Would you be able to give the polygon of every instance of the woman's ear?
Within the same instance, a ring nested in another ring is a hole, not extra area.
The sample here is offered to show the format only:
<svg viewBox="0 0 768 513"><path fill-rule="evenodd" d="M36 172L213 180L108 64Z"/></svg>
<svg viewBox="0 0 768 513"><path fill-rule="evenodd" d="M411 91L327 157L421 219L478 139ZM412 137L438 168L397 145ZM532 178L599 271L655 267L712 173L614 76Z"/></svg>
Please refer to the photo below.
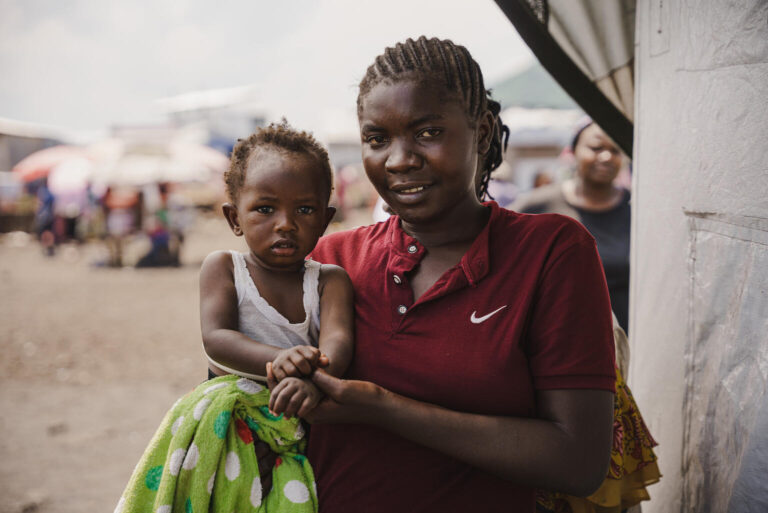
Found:
<svg viewBox="0 0 768 513"><path fill-rule="evenodd" d="M237 236L242 236L243 234L242 228L240 226L237 210L236 206L231 203L226 203L222 205L222 210L225 217L233 233Z"/></svg>
<svg viewBox="0 0 768 513"><path fill-rule="evenodd" d="M494 133L496 120L490 110L486 110L484 114L479 119L477 123L478 147L478 153L481 157L488 153Z"/></svg>

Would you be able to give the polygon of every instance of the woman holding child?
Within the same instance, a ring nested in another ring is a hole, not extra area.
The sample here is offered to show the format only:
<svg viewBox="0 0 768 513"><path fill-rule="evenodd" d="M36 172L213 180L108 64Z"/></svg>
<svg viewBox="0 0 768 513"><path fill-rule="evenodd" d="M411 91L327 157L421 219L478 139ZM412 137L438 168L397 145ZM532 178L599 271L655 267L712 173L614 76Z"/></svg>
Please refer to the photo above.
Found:
<svg viewBox="0 0 768 513"><path fill-rule="evenodd" d="M250 249L242 265L238 256L219 252L208 258L201 272L201 314L205 345L214 374L268 375L272 392L261 419L268 424L297 414L312 424L307 453L317 482L317 503L322 512L534 511L537 487L585 496L597 489L606 475L611 444L615 372L610 302L594 240L578 222L561 216L518 214L481 201L491 172L501 161L501 130L497 104L488 98L480 69L465 48L446 40L421 38L390 47L371 64L361 84L358 105L364 167L371 182L396 215L383 223L325 236L311 249L330 218L323 167L327 156L282 142L257 151L240 144L232 160L244 170L225 213L234 232L245 237ZM319 338L305 336L280 348L241 334L244 319L237 319L245 296L237 290L236 280L251 280L287 324L319 323ZM218 473L210 478L208 494L228 485ZM261 504L262 489L253 481L251 505ZM230 382L223 377L214 379L201 394ZM244 429L262 437L263 429L248 422ZM305 299L314 286L320 296L311 304ZM354 318L346 313L354 290Z"/></svg>
<svg viewBox="0 0 768 513"><path fill-rule="evenodd" d="M337 264L347 270L355 289L355 356L344 381L315 371L313 381L328 397L305 417L313 424L308 453L316 473L321 511L453 511L484 510L534 511L534 488L545 488L586 496L599 486L606 474L611 439L614 381L613 335L608 294L593 238L577 223L563 217L520 215L479 200L474 173L481 168L483 184L492 170L486 154L500 151L498 120L491 111L479 67L464 48L447 41L422 38L388 47L368 70L360 86L358 108L365 169L374 186L396 215L386 222L324 237L311 255L315 261Z"/></svg>

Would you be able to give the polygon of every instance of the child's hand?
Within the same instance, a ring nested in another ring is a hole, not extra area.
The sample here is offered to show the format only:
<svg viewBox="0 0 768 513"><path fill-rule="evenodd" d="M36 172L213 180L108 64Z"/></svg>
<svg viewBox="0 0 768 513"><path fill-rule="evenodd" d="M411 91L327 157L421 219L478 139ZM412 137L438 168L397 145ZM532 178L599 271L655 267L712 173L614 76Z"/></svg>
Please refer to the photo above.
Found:
<svg viewBox="0 0 768 513"><path fill-rule="evenodd" d="M322 398L324 396L313 383L307 379L302 379L294 377L287 377L278 383L271 391L269 406L270 410L276 414L284 413L287 419L297 415L302 417L312 411Z"/></svg>
<svg viewBox="0 0 768 513"><path fill-rule="evenodd" d="M319 349L311 346L297 346L280 351L272 362L272 372L275 379L279 382L288 377L306 377L310 376L313 370L320 367L326 367L329 362L327 357L321 353Z"/></svg>

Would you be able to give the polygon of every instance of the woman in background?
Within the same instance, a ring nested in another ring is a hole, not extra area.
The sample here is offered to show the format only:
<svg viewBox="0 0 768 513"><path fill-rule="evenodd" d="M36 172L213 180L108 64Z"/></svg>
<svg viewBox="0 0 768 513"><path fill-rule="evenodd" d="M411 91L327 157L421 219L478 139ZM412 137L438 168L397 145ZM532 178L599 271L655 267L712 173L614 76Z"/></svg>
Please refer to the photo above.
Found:
<svg viewBox="0 0 768 513"><path fill-rule="evenodd" d="M584 119L576 131L571 146L575 161L575 172L573 177L561 183L555 183L537 188L513 202L508 208L521 213L559 213L576 219L582 223L595 238L605 274L613 310L622 328L628 330L630 220L630 191L616 185L614 181L622 166L624 157L617 145L590 119Z"/></svg>

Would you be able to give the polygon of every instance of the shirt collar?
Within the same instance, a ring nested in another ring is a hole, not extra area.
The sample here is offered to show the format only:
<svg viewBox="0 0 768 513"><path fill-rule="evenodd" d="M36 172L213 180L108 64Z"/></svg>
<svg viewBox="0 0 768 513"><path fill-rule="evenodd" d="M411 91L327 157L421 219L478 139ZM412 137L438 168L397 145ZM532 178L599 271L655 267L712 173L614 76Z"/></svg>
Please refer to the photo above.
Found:
<svg viewBox="0 0 768 513"><path fill-rule="evenodd" d="M490 208L489 220L473 242L469 249L460 261L458 265L465 275L469 284L473 286L487 275L490 269L490 255L489 248L491 227L499 216L500 208L496 202L490 201L483 204ZM426 250L420 242L406 233L401 227L399 217L393 215L389 220L389 238L392 250L402 259L408 262L412 268L424 257Z"/></svg>

